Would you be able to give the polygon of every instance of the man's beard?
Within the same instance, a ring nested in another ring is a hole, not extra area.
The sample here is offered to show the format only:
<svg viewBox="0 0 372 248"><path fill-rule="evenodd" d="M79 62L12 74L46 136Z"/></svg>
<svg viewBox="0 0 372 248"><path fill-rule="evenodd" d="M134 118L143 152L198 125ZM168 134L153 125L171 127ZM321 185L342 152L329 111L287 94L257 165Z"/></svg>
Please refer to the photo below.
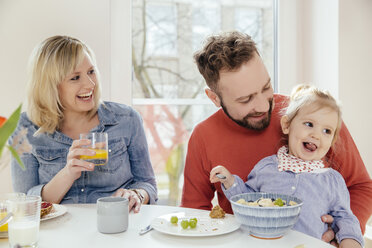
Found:
<svg viewBox="0 0 372 248"><path fill-rule="evenodd" d="M270 123L272 110L273 102L273 98L269 99L269 109L267 113L267 117L263 119L258 122L250 123L249 120L250 117L265 114L261 112L259 112L251 113L246 115L243 119L239 120L235 119L229 114L227 109L223 102L222 97L220 97L221 105L222 108L226 115L233 121L239 125L245 128L252 130L261 131L268 127Z"/></svg>

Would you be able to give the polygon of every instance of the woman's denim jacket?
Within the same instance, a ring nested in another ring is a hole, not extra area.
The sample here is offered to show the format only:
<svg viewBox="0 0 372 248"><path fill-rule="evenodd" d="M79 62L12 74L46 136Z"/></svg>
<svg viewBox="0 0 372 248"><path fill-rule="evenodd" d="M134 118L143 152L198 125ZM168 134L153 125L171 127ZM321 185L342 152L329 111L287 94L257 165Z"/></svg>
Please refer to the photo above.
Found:
<svg viewBox="0 0 372 248"><path fill-rule="evenodd" d="M150 204L154 204L157 199L157 188L153 169L150 161L147 143L140 115L130 107L125 105L110 102L106 102L99 105L98 114L100 124L91 130L91 132L108 132L108 137L109 159L107 164L103 166L96 166L94 171L88 172L82 172L81 177L76 180L71 187L60 203L95 203L98 198L111 195L120 188L130 189L131 188L140 188L146 190L150 198ZM72 144L73 140L57 130L52 134L42 133L35 137L33 135L39 128L31 122L25 113L22 113L18 126L12 137L15 137L17 132L25 128L27 129L27 138L32 147L32 152L23 154L21 158L26 166L26 170L22 170L14 158L12 161L12 177L13 187L16 192L24 192L31 195L41 195L42 188L46 184L66 165L66 159L69 149Z"/></svg>

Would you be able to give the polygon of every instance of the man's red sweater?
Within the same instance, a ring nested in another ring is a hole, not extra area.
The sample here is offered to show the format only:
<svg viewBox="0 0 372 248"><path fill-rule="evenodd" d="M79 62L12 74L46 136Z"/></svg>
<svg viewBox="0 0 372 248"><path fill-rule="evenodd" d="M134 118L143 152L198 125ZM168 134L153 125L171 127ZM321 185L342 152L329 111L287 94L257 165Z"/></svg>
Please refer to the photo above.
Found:
<svg viewBox="0 0 372 248"><path fill-rule="evenodd" d="M219 204L227 213L232 213L231 205L224 195L220 183L210 184L209 177L211 169L218 165L223 165L233 174L237 175L245 181L256 163L266 156L276 154L278 149L285 143L280 126L280 120L283 110L287 105L288 96L274 94L274 105L270 125L263 131L250 130L240 126L231 120L221 109L195 127L189 141L184 172L184 183L181 206L209 210L213 207L211 201L216 190ZM362 231L364 234L366 222L372 213L372 181L369 176L355 144L344 123L340 132L340 136L333 148L327 153L327 162L342 174L350 193L351 209L360 221Z"/></svg>

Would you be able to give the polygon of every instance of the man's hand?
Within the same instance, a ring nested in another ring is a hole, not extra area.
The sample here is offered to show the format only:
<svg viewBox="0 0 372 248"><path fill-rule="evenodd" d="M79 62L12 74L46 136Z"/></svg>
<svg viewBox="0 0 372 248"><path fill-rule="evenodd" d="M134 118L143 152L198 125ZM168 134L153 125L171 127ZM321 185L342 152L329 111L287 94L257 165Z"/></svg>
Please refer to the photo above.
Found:
<svg viewBox="0 0 372 248"><path fill-rule="evenodd" d="M338 247L338 244L336 240L335 239L335 234L332 228L331 229L331 224L332 224L334 220L332 216L330 215L323 215L321 218L321 219L323 222L328 224L328 229L322 236L322 240L336 247Z"/></svg>

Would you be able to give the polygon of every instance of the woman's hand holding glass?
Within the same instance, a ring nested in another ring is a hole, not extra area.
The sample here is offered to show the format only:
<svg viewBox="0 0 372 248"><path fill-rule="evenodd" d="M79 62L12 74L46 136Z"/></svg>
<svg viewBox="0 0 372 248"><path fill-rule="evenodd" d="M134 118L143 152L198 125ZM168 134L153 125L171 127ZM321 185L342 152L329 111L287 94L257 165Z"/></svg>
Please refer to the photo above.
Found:
<svg viewBox="0 0 372 248"><path fill-rule="evenodd" d="M70 175L73 180L77 179L81 176L81 172L84 171L94 171L94 164L90 162L80 159L81 156L93 156L97 153L93 150L85 147L90 145L91 141L86 139L82 139L80 140L74 140L69 150L69 152L67 156L67 162L65 168L64 166L64 170L67 170L67 174Z"/></svg>
<svg viewBox="0 0 372 248"><path fill-rule="evenodd" d="M91 149L95 151L95 155L83 155L79 158L85 160L92 163L96 166L102 166L107 164L108 160L108 134L104 132L102 133L86 133L80 134L80 139L83 140L90 140L90 145L84 147Z"/></svg>

